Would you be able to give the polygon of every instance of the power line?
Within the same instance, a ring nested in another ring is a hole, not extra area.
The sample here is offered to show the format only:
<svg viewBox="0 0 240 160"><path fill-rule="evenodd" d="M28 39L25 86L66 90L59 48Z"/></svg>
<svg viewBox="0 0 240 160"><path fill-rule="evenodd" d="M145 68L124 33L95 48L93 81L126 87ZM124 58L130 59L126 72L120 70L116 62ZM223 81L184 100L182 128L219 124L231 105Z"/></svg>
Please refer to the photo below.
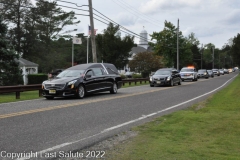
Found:
<svg viewBox="0 0 240 160"><path fill-rule="evenodd" d="M105 21L114 23L115 25L119 25L119 27L127 31L128 33L129 31L132 35L136 35L135 36L143 39L148 41L152 41L148 39L147 40L144 36L143 38L142 36L137 34L122 26L109 18L97 10L93 8L94 10L104 17L108 19L108 20L105 19L98 15L94 13L94 15L95 15L105 20ZM55 0L58 1L65 3L73 4L77 6L79 6L75 3L69 2L61 0ZM68 8L80 10L77 8L75 8L67 6L62 6ZM94 18L95 19L101 22L103 22L98 19ZM84 6L86 5L82 5L80 6ZM63 5L58 5L61 6Z"/></svg>
<svg viewBox="0 0 240 160"><path fill-rule="evenodd" d="M150 41L144 37L141 36L133 32L128 29L127 29L114 21L104 15L100 12L93 8L94 10L103 16L108 19L115 24L119 25L121 28L129 32L142 38L143 39L148 40L146 41ZM95 15L96 15L96 14L95 13Z"/></svg>
<svg viewBox="0 0 240 160"><path fill-rule="evenodd" d="M17 6L25 8L33 9L37 9L37 7L33 7L22 5L18 5L10 3L3 2L5 3L1 2L0 1L1 4L5 4L13 6ZM48 11L52 11L60 13L67 13L67 12L56 10L50 10ZM77 15L88 16L90 15L76 13L74 14ZM63 7L65 7L64 5ZM59 5L58 4L58 6L59 6Z"/></svg>
<svg viewBox="0 0 240 160"><path fill-rule="evenodd" d="M145 20L152 24L156 26L163 27L157 24L158 23L162 23L162 22L155 20L149 17L148 17L140 12L130 5L128 5L130 4L126 5L127 3L125 2L124 4L122 1L116 0L119 2L115 2L114 0L112 0L114 3L118 5L124 9L127 9L129 13L130 13L136 16L141 19ZM139 14L143 16L145 17L140 17ZM151 22L154 21L156 22ZM151 20L153 21L150 21Z"/></svg>
<svg viewBox="0 0 240 160"><path fill-rule="evenodd" d="M76 3L69 2L60 0L54 0L57 1L67 3L76 5L77 7L88 6L90 5L82 5L80 6Z"/></svg>
<svg viewBox="0 0 240 160"><path fill-rule="evenodd" d="M137 36L139 37L137 38L141 38L147 40L149 42L147 39L139 35L132 34L126 31L119 29L120 31L130 35ZM109 24L107 23L102 21L96 18L94 18L94 19L107 25Z"/></svg>

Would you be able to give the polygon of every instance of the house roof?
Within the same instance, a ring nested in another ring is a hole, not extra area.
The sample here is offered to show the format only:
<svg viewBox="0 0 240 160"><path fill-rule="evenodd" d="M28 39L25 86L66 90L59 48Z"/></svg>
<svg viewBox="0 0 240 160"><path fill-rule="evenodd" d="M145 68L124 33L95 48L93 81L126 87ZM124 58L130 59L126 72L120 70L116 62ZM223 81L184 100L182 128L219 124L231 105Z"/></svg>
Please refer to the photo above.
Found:
<svg viewBox="0 0 240 160"><path fill-rule="evenodd" d="M19 60L17 60L19 63L20 68L21 67L25 66L26 67L38 67L38 64L32 62L22 58L19 58Z"/></svg>
<svg viewBox="0 0 240 160"><path fill-rule="evenodd" d="M135 53L136 54L141 52L145 52L146 50L144 47L138 46L137 47L133 47L130 52L130 54L134 54Z"/></svg>
<svg viewBox="0 0 240 160"><path fill-rule="evenodd" d="M144 47L138 46L137 47L133 47L130 52L130 54L135 54L143 52L147 52L145 51L149 52L152 52L152 47L149 46L146 50Z"/></svg>

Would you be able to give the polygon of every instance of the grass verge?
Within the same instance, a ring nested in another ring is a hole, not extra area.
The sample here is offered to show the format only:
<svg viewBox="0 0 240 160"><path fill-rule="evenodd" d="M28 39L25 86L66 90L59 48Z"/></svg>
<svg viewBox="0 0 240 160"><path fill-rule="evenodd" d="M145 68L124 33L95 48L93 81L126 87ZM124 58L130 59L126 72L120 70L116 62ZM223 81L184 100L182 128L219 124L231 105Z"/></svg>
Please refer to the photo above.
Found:
<svg viewBox="0 0 240 160"><path fill-rule="evenodd" d="M15 93L0 94L0 103L16 102L18 101L29 100L43 98L38 96L39 92L37 91L27 91L25 92L21 92L20 95L20 99L16 99ZM130 85L127 83L126 82L124 86L121 87L124 88L137 86L150 84L148 83L150 82L144 83L146 82L142 82L140 85L140 82L137 82L136 86L135 83L131 83L131 85Z"/></svg>
<svg viewBox="0 0 240 160"><path fill-rule="evenodd" d="M240 79L239 75L230 85L210 97L206 101L193 105L187 109L175 112L171 114L160 117L149 123L133 128L134 131L138 132L137 136L119 144L106 152L107 159L124 160L201 160L207 160L211 159L222 160L240 160Z"/></svg>
<svg viewBox="0 0 240 160"><path fill-rule="evenodd" d="M139 83L141 82L137 82L136 85L133 81L129 86L129 83L125 83L123 87L122 85L122 88L133 87L138 86L145 85L149 84L149 82L148 80L145 84L145 82Z"/></svg>
<svg viewBox="0 0 240 160"><path fill-rule="evenodd" d="M41 98L43 97L39 97L39 91L27 91L25 92L21 92L20 95L20 99L16 99L15 93L0 94L0 103L14 102L26 100L29 100Z"/></svg>

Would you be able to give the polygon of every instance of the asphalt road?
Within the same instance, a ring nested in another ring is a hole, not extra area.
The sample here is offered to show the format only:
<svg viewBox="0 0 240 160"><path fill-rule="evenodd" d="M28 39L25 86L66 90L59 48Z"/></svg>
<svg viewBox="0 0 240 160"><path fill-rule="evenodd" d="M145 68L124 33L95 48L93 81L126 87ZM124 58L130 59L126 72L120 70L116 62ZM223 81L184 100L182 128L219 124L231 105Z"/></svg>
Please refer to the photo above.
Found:
<svg viewBox="0 0 240 160"><path fill-rule="evenodd" d="M18 156L29 156L30 154L38 159L42 159L50 157L56 157L55 153L59 153L63 156L69 156L67 152L82 149L127 130L134 126L144 123L162 115L170 113L188 107L193 104L203 100L212 94L226 86L236 77L238 73L231 73L231 74L213 78L205 79L200 79L196 82L183 82L181 86L167 87L151 87L148 85L120 89L117 94L101 93L88 96L83 99L66 99L60 98L52 100L41 99L21 102L0 104L0 159L9 159L14 157L16 160ZM71 156L81 156L79 152L79 155L73 154ZM27 158L18 158L22 160Z"/></svg>

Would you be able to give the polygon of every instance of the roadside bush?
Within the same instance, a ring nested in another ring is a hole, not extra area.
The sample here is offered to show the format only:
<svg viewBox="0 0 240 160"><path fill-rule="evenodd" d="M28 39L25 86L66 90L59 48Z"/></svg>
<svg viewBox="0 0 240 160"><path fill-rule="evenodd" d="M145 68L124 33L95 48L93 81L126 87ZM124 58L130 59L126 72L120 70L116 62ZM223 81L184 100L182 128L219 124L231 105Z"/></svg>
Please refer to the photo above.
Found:
<svg viewBox="0 0 240 160"><path fill-rule="evenodd" d="M126 79L126 76L122 74L120 74L120 75L122 79Z"/></svg>
<svg viewBox="0 0 240 160"><path fill-rule="evenodd" d="M44 81L48 79L48 75L46 74L29 74L28 77L28 84L40 84Z"/></svg>
<svg viewBox="0 0 240 160"><path fill-rule="evenodd" d="M133 73L132 78L142 78L142 75L140 74L134 74Z"/></svg>

